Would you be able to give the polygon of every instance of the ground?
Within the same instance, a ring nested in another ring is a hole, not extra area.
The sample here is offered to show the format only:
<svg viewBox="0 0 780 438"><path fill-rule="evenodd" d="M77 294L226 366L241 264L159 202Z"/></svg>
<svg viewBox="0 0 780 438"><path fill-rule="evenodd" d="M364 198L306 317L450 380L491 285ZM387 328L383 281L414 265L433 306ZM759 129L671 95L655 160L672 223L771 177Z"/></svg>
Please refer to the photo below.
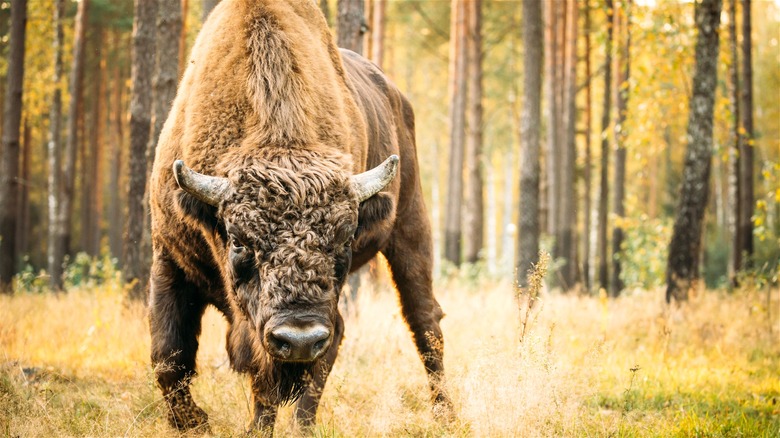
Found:
<svg viewBox="0 0 780 438"><path fill-rule="evenodd" d="M662 291L633 291L618 299L543 293L528 319L528 332L520 341L521 312L511 283L457 279L437 282L437 295L447 315L443 321L448 386L458 415L452 424L438 424L431 414L425 375L399 311L397 299L387 284L363 285L358 302L347 318L346 337L324 395L315 432L317 436L587 436L780 436L780 358L778 289L771 290L773 301L767 306L767 290L744 289L733 293L707 291L683 307L666 307ZM122 303L122 291L112 283L84 288L59 296L26 293L0 299L0 436L177 436L166 424L160 392L156 389L150 364L148 325L142 305ZM231 371L224 348L225 323L217 312L210 309L205 317L198 361L200 374L193 386L194 397L209 414L213 434L219 436L241 435L251 418L248 381ZM295 431L290 406L280 410L276 436L286 436Z"/></svg>

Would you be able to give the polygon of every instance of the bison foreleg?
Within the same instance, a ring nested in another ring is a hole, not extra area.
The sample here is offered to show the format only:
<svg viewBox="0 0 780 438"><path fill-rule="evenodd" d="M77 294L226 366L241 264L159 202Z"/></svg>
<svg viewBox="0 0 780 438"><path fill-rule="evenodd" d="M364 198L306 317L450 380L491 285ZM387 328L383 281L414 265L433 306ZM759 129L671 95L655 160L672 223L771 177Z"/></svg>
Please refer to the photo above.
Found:
<svg viewBox="0 0 780 438"><path fill-rule="evenodd" d="M183 273L174 264L156 258L153 263L150 284L150 304L151 358L158 384L168 405L168 419L171 425L180 430L187 430L203 426L207 427L208 415L194 403L189 390L190 379L195 375L195 362L201 325L201 318L205 309L205 304L195 287L185 281Z"/></svg>
<svg viewBox="0 0 780 438"><path fill-rule="evenodd" d="M422 215L409 218L398 218L390 243L383 252L388 260L399 295L404 318L412 333L414 341L427 373L434 406L434 415L441 420L450 420L453 416L452 404L447 394L444 382L443 347L443 338L440 323L443 313L433 294L432 287L432 258L431 239L428 227L419 224L427 225L427 219ZM418 224L414 228L405 224Z"/></svg>
<svg viewBox="0 0 780 438"><path fill-rule="evenodd" d="M299 426L303 429L311 428L315 423L316 419L316 414L321 396L328 376L335 362L341 342L342 342L344 330L344 320L338 313L335 323L334 339L325 355L315 369L310 383L296 406L295 416Z"/></svg>
<svg viewBox="0 0 780 438"><path fill-rule="evenodd" d="M269 403L264 399L262 395L266 388L264 383L255 376L250 377L252 389L254 409L254 417L248 432L250 434L257 434L264 437L273 437L273 430L278 408L275 404Z"/></svg>

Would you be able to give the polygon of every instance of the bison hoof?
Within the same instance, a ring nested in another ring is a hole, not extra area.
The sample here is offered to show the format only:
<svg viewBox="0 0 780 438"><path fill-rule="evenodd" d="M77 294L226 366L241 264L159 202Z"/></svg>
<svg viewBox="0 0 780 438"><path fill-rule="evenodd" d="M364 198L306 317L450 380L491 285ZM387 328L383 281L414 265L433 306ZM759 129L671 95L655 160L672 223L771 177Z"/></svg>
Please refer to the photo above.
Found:
<svg viewBox="0 0 780 438"><path fill-rule="evenodd" d="M209 432L208 419L208 414L194 403L188 390L180 390L168 396L168 420L171 426L181 431L197 430L205 432Z"/></svg>
<svg viewBox="0 0 780 438"><path fill-rule="evenodd" d="M448 398L442 397L437 397L433 405L433 414L434 418L437 422L444 423L450 423L456 421L456 416L451 402Z"/></svg>

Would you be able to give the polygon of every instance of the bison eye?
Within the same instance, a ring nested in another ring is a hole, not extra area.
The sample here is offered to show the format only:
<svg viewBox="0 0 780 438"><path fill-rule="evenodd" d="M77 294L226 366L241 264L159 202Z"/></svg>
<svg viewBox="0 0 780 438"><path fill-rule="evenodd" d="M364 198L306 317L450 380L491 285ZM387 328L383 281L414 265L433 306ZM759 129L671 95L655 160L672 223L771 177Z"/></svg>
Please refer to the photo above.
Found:
<svg viewBox="0 0 780 438"><path fill-rule="evenodd" d="M230 260L234 265L242 265L247 263L251 258L249 256L251 253L246 246L242 243L234 239L231 239L229 252Z"/></svg>
<svg viewBox="0 0 780 438"><path fill-rule="evenodd" d="M231 244L231 250L232 252L237 254L241 254L246 250L245 246L241 243L234 239L231 239L230 246Z"/></svg>
<svg viewBox="0 0 780 438"><path fill-rule="evenodd" d="M356 226L351 224L341 226L337 232L336 241L343 242L345 246L351 245L353 239L356 231Z"/></svg>

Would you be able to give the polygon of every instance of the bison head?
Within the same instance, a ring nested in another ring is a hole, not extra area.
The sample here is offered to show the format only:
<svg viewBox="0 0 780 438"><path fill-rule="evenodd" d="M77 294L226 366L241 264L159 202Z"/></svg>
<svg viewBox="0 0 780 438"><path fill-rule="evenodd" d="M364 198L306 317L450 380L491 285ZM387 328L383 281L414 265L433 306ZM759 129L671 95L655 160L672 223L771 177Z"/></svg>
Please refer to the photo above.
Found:
<svg viewBox="0 0 780 438"><path fill-rule="evenodd" d="M191 170L179 159L172 166L177 184L186 192L212 211L218 236L215 252L223 267L227 291L248 322L253 326L264 349L277 363L312 363L323 355L333 340L336 322L338 297L351 265L351 245L358 222L358 205L381 191L395 176L399 159L394 155L377 167L361 174L348 175L340 158L319 155L302 160L278 159L274 160L246 157L226 171L227 177L207 176Z"/></svg>

